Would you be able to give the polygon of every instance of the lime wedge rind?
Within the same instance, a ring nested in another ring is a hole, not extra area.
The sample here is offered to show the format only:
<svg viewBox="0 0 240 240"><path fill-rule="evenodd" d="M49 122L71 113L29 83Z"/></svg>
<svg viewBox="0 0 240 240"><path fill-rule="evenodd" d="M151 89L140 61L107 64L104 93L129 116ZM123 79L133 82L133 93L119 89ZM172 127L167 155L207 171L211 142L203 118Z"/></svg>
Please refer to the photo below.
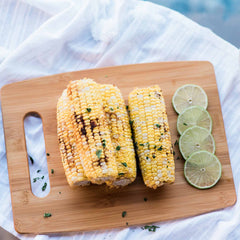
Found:
<svg viewBox="0 0 240 240"><path fill-rule="evenodd" d="M220 178L221 178L222 168L221 164L218 158L212 153L205 151L197 151L199 152L194 152L186 161L184 165L184 175L188 183L193 186L199 189L208 189L216 185ZM198 159L205 158L205 160L204 164Z"/></svg>

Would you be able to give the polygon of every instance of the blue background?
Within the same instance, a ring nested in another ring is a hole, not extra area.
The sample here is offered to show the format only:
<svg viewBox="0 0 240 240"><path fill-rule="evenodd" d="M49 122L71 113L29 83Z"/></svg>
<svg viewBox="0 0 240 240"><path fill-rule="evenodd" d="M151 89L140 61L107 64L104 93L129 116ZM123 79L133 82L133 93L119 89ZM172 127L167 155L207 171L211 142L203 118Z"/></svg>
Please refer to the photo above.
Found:
<svg viewBox="0 0 240 240"><path fill-rule="evenodd" d="M147 0L154 3L168 7L181 13L200 24L209 28L218 35L227 41L239 48L240 46L240 0Z"/></svg>

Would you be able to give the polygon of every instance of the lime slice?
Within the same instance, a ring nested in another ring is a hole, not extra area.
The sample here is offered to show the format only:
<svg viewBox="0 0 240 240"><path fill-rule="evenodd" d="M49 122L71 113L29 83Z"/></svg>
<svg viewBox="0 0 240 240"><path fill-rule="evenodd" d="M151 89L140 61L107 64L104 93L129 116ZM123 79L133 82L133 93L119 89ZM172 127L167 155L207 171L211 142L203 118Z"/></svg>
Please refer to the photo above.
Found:
<svg viewBox="0 0 240 240"><path fill-rule="evenodd" d="M215 144L214 139L212 135L207 129L197 126L194 126L189 128L185 131L183 133L180 137L179 140L179 148L182 155L184 159L187 159L192 153L197 151L204 150L214 153L215 151Z"/></svg>
<svg viewBox="0 0 240 240"><path fill-rule="evenodd" d="M221 164L217 157L213 154L209 152L205 151L197 151L199 152L194 152L186 161L184 165L184 175L187 181L193 186L199 189L205 189L213 187L219 180L221 176L221 173L222 169Z"/></svg>
<svg viewBox="0 0 240 240"><path fill-rule="evenodd" d="M212 129L212 120L210 115L204 108L197 106L192 106L182 111L182 113L178 116L177 123L177 129L180 135L187 129L193 126L199 126L208 129L211 133Z"/></svg>
<svg viewBox="0 0 240 240"><path fill-rule="evenodd" d="M208 99L206 94L204 90L199 86L191 84L186 84L188 85L184 85L177 89L173 96L172 101L173 106L175 110L178 114L182 112L185 109L191 106L200 106L206 109L208 104Z"/></svg>

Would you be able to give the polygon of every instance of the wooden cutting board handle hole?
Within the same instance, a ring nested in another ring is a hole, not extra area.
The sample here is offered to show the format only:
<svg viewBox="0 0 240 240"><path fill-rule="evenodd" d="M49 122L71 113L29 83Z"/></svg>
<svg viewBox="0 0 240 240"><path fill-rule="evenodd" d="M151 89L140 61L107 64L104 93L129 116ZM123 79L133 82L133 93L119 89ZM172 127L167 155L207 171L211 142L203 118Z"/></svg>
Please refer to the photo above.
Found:
<svg viewBox="0 0 240 240"><path fill-rule="evenodd" d="M41 115L36 112L28 112L24 117L24 129L26 148L28 159L28 164L30 176L31 190L34 195L38 197L45 197L49 194L50 190L50 186L48 170L47 159L47 154L45 148L45 144L42 120Z"/></svg>

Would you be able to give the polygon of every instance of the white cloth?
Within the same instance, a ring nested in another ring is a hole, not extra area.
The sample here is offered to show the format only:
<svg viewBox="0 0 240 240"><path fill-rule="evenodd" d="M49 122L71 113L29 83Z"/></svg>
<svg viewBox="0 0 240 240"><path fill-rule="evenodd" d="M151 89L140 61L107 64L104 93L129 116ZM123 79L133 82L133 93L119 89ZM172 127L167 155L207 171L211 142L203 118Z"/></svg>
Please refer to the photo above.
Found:
<svg viewBox="0 0 240 240"><path fill-rule="evenodd" d="M239 181L240 165L239 161L240 103L239 50L227 42L218 37L208 29L202 27L174 11L148 2L130 0L126 1L96 0L18 0L0 0L0 87L8 83L64 72L99 67L148 62L163 61L196 60L208 60L214 65L222 109L235 184L238 197L240 196ZM0 226L22 239L179 239L240 239L240 214L240 205L239 201L232 207L195 217L173 221L156 223L160 228L154 233L142 230L140 226L122 229L117 229L84 233L79 233L47 235L20 235L15 232L13 223L3 130L2 119L0 125L1 132L0 137ZM43 145L38 139L41 126L33 131L32 126L34 119L30 119L27 123L29 130L27 137L32 140L32 147ZM36 157L44 155L43 149L37 148L32 153Z"/></svg>

